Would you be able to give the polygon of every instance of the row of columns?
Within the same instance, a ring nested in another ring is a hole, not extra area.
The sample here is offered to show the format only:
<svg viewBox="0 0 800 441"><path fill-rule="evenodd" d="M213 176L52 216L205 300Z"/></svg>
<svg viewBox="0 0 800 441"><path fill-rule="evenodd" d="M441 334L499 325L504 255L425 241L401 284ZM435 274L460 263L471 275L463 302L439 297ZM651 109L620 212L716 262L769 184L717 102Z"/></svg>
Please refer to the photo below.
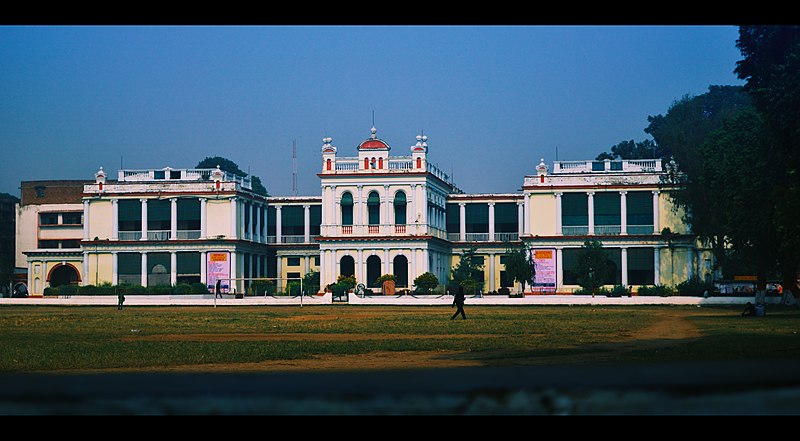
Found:
<svg viewBox="0 0 800 441"><path fill-rule="evenodd" d="M620 234L627 235L627 191L620 191L620 230ZM595 235L594 212L594 196L595 192L587 192L588 218L588 235ZM659 197L660 191L652 190L653 198L653 233L659 233ZM562 235L562 192L555 193L556 201L556 235ZM526 221L526 234L530 234ZM526 207L526 216L530 215ZM528 198L526 198L524 203L528 204Z"/></svg>
<svg viewBox="0 0 800 441"><path fill-rule="evenodd" d="M628 247L624 246L620 247L621 253L620 263L621 269L621 285L626 286L628 285L628 272L627 268L628 258ZM556 264L557 286L563 286L563 251L564 247L556 247ZM654 257L653 261L654 277L654 284L660 284L660 247L654 247ZM692 275L692 264L689 267L689 279ZM689 262L693 263L693 259Z"/></svg>
<svg viewBox="0 0 800 441"><path fill-rule="evenodd" d="M170 255L170 283L174 285L177 283L177 255L178 251L169 251ZM89 257L91 253L83 252L83 270L82 285L89 285L96 281L90 280L89 273ZM147 252L141 251L141 275L140 282L141 286L147 286L147 278L148 274L147 265ZM119 282L118 273L118 253L124 251L112 251L112 278L111 283L116 286ZM204 267L206 260L206 251L200 251L200 283L206 283L206 272ZM231 274L235 274L235 253L231 253L232 257L231 262Z"/></svg>
<svg viewBox="0 0 800 441"><path fill-rule="evenodd" d="M526 221L528 202L527 196L523 202L517 202L518 210L518 236L522 237L523 233L529 230L527 227L528 221ZM459 241L466 242L466 202L459 202ZM489 230L488 234L490 242L495 240L495 202L488 202L488 217L489 215L488 226Z"/></svg>
<svg viewBox="0 0 800 441"><path fill-rule="evenodd" d="M390 251L387 247L381 250L377 249L368 249L369 255L364 257L364 249L357 249L354 256L355 272L354 276L359 283L364 283L366 276L366 258L372 255L376 255L381 257L382 265L382 274L388 274L392 273L392 262L390 259ZM340 272L340 259L336 259L336 250L327 249L320 251L321 257L320 265L322 286L335 282ZM418 262L428 262L429 256L429 250L426 248L412 248L404 251L410 251L410 257L404 254L409 264L408 278L410 283L424 271L417 273L417 266ZM438 273L437 277L442 277Z"/></svg>
<svg viewBox="0 0 800 441"><path fill-rule="evenodd" d="M419 224L426 224L429 218L433 217L432 209L422 206L417 206L416 200L423 201L427 200L426 196L427 184L410 184L412 193L406 195L407 213L406 224L414 224L417 220L417 213L420 217ZM336 194L336 185L323 186L322 225L341 225L341 197ZM353 225L366 225L368 221L367 202L363 193L363 185L356 185L356 192L353 196ZM390 185L383 185L383 190L380 196L380 224L391 224L395 221L390 217L393 212L393 200L390 196ZM440 226L444 226L444 216L442 212ZM331 232L323 232L324 235L332 235ZM326 208L332 207L333 211Z"/></svg>

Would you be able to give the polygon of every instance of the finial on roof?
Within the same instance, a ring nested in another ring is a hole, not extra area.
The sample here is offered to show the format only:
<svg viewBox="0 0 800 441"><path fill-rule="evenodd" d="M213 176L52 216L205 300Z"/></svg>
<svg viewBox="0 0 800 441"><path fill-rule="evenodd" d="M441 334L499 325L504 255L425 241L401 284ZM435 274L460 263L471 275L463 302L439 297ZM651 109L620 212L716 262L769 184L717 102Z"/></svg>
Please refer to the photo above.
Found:
<svg viewBox="0 0 800 441"><path fill-rule="evenodd" d="M373 139L377 138L376 137L376 134L377 130L374 126L370 129L371 133L370 138Z"/></svg>

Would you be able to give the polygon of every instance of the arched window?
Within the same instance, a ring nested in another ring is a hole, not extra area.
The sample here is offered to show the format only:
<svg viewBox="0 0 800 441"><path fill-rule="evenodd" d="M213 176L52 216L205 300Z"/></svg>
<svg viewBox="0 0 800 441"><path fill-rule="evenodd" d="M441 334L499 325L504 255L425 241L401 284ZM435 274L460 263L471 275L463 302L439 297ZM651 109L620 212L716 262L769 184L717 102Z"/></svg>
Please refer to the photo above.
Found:
<svg viewBox="0 0 800 441"><path fill-rule="evenodd" d="M417 157L419 158L416 158L416 168L418 169L422 168L421 165L421 158Z"/></svg>
<svg viewBox="0 0 800 441"><path fill-rule="evenodd" d="M353 197L350 192L346 192L342 194L341 203L341 215L342 225L353 226Z"/></svg>
<svg viewBox="0 0 800 441"><path fill-rule="evenodd" d="M375 255L367 257L367 281L366 285L370 288L375 288L380 286L375 282L381 275L381 258Z"/></svg>
<svg viewBox="0 0 800 441"><path fill-rule="evenodd" d="M340 275L347 277L351 277L355 275L355 265L354 260L352 256L343 256L340 261Z"/></svg>
<svg viewBox="0 0 800 441"><path fill-rule="evenodd" d="M408 262L407 258L403 255L397 255L393 260L393 273L395 277L395 287L408 287Z"/></svg>
<svg viewBox="0 0 800 441"><path fill-rule="evenodd" d="M378 160L378 169L383 169L383 161L382 157L379 157Z"/></svg>
<svg viewBox="0 0 800 441"><path fill-rule="evenodd" d="M364 169L369 169L369 158L364 157Z"/></svg>
<svg viewBox="0 0 800 441"><path fill-rule="evenodd" d="M367 201L368 211L368 219L369 225L380 225L380 198L377 192L373 191L369 193Z"/></svg>
<svg viewBox="0 0 800 441"><path fill-rule="evenodd" d="M395 194L394 201L394 223L397 225L406 225L406 196L403 191L399 191Z"/></svg>
<svg viewBox="0 0 800 441"><path fill-rule="evenodd" d="M51 287L55 287L72 284L77 284L81 281L78 271L70 264L63 265L62 263L53 267L48 276L48 280Z"/></svg>
<svg viewBox="0 0 800 441"><path fill-rule="evenodd" d="M331 159L327 159L326 162L326 170L329 171L331 170Z"/></svg>

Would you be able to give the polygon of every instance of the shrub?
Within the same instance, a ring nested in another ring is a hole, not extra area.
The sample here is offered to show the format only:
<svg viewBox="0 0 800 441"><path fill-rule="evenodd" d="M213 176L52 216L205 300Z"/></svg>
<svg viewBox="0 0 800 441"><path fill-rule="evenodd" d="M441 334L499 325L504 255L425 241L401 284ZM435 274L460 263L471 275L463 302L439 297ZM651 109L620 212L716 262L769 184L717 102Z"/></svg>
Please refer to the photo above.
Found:
<svg viewBox="0 0 800 441"><path fill-rule="evenodd" d="M342 284L343 287L345 287L345 292L347 292L355 287L357 284L355 277L351 276L346 276L340 275L337 279L337 284Z"/></svg>
<svg viewBox="0 0 800 441"><path fill-rule="evenodd" d="M62 285L58 287L58 294L67 296L68 295L73 295L77 294L78 290L78 285L69 284L67 285Z"/></svg>
<svg viewBox="0 0 800 441"><path fill-rule="evenodd" d="M497 290L497 294L506 296L510 295L510 289L507 287L502 287Z"/></svg>
<svg viewBox="0 0 800 441"><path fill-rule="evenodd" d="M383 274L377 278L375 282L377 286L382 286L383 282L388 281L394 281L396 280L394 275L392 274Z"/></svg>
<svg viewBox="0 0 800 441"><path fill-rule="evenodd" d="M77 289L77 293L81 295L94 295L101 294L101 290L99 287L92 285L88 285L84 286L79 286Z"/></svg>
<svg viewBox="0 0 800 441"><path fill-rule="evenodd" d="M210 292L207 287L205 283L195 282L190 284L191 292L197 294L209 294Z"/></svg>
<svg viewBox="0 0 800 441"><path fill-rule="evenodd" d="M118 289L124 294L148 294L148 289L140 285L123 284L118 286Z"/></svg>
<svg viewBox="0 0 800 441"><path fill-rule="evenodd" d="M692 278L680 283L676 286L677 290L679 296L702 296L705 291L713 292L714 287L712 283L707 283L702 281L696 277Z"/></svg>
<svg viewBox="0 0 800 441"><path fill-rule="evenodd" d="M148 294L161 295L167 295L171 294L172 290L172 286L170 285L163 284L159 285L147 286L146 290Z"/></svg>
<svg viewBox="0 0 800 441"><path fill-rule="evenodd" d="M619 297L628 296L628 291L626 287L622 285L615 285L609 293L608 296L611 297Z"/></svg>
<svg viewBox="0 0 800 441"><path fill-rule="evenodd" d="M316 271L311 271L305 274L302 281L303 289L306 294L315 294L319 292L320 284L320 273Z"/></svg>
<svg viewBox="0 0 800 441"><path fill-rule="evenodd" d="M290 296L299 296L300 294L300 282L298 281L291 281L287 283L286 290L286 294Z"/></svg>
<svg viewBox="0 0 800 441"><path fill-rule="evenodd" d="M271 280L263 279L257 279L251 283L249 288L251 293L254 295L264 295L265 293L270 296L275 294L275 286Z"/></svg>
<svg viewBox="0 0 800 441"><path fill-rule="evenodd" d="M660 296L662 297L671 296L673 293L672 289L664 285L656 285L654 286L640 286L637 292L638 295L643 296Z"/></svg>
<svg viewBox="0 0 800 441"><path fill-rule="evenodd" d="M48 296L55 296L59 295L59 289L56 287L46 287L45 289L44 287L43 295Z"/></svg>
<svg viewBox="0 0 800 441"><path fill-rule="evenodd" d="M428 294L436 288L439 284L437 276L429 272L425 272L417 277L414 281L415 288L415 292L419 294Z"/></svg>
<svg viewBox="0 0 800 441"><path fill-rule="evenodd" d="M192 286L187 283L179 283L172 288L171 293L180 295L185 294L191 294L192 292Z"/></svg>

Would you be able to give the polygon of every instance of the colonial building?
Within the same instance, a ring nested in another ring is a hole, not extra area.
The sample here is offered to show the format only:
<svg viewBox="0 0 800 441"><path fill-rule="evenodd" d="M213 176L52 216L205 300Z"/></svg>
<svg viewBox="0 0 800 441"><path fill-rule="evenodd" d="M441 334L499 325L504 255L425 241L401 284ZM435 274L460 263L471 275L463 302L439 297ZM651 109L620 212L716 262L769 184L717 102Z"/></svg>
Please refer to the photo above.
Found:
<svg viewBox="0 0 800 441"><path fill-rule="evenodd" d="M75 269L74 281L85 285L102 283L150 285L198 282L211 286L220 278L226 291L244 292L254 278L272 278L282 291L287 281L317 270L322 288L342 275L353 276L367 287L378 288L375 279L384 274L394 274L397 288L413 288L414 278L428 271L445 283L463 251L474 248L483 265L484 293L515 286L505 272L505 255L510 244L527 247L538 263L536 283L527 291L539 293L569 293L578 288L574 267L579 250L586 239L598 239L609 252L609 285L637 286L660 284L673 285L695 276L710 277L710 254L700 248L668 198L672 188L659 160L556 161L551 168L542 160L523 181L521 192L496 194L464 194L447 174L428 161L427 137L420 135L403 155L391 155L392 147L372 129L369 137L355 147L357 156L340 156L330 137L323 140L320 173L321 195L301 197L262 196L252 191L250 180L215 169L118 170L116 181L107 178L101 167L93 182L83 185L79 204L62 207L59 224L67 218L84 221L62 225L67 232L79 227L80 237L58 238L60 251L76 244L60 262ZM33 247L30 231L17 239L25 256L31 293L40 295L53 278L43 276L59 264L45 262L60 252ZM57 240L44 233L40 217L36 237Z"/></svg>

